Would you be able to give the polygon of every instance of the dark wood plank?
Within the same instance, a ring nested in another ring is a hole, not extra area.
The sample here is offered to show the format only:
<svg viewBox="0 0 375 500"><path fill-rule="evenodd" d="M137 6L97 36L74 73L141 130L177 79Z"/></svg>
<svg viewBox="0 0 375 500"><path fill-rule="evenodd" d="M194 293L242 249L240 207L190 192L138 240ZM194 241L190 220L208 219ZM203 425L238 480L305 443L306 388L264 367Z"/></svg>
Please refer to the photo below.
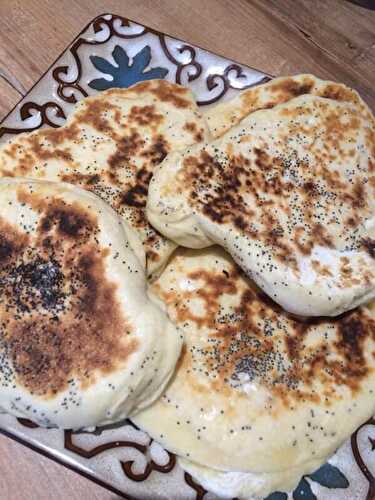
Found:
<svg viewBox="0 0 375 500"><path fill-rule="evenodd" d="M375 109L375 94L374 89L375 67L375 11L371 11L343 0L300 0L296 2L292 0L270 0L266 2L255 0L254 4L265 15L272 15L274 22L279 24L280 30L286 34L290 33L290 52L297 52L290 58L292 62L298 57L306 57L306 62L301 61L299 71L313 67L319 76L341 81L357 89L370 105Z"/></svg>

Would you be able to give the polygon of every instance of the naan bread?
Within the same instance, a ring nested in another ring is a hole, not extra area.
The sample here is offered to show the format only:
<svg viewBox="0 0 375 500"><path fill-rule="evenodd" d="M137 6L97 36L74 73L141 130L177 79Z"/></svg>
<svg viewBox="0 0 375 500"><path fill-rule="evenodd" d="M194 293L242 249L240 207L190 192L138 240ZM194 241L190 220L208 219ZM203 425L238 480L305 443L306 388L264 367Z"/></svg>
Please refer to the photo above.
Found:
<svg viewBox="0 0 375 500"><path fill-rule="evenodd" d="M232 127L236 125L243 119L255 111L262 109L269 109L279 104L281 104L301 95L309 94L331 99L337 101L352 102L365 117L368 113L368 108L356 91L343 84L335 82L322 80L310 74L301 74L299 75L276 78L267 83L253 87L240 93L234 98L229 101L222 102L208 110L204 115L210 129L211 135L216 138L221 136Z"/></svg>
<svg viewBox="0 0 375 500"><path fill-rule="evenodd" d="M253 284L219 247L203 251L178 249L159 279L152 285L151 290L167 308L172 321L184 332L185 342L176 372L162 397L152 405L135 416L134 422L168 449L184 458L205 466L223 471L288 474L290 470L307 468L314 461L314 468L325 461L351 434L355 429L375 413L375 312L363 307L334 319L318 318L302 321L289 316Z"/></svg>
<svg viewBox="0 0 375 500"><path fill-rule="evenodd" d="M302 95L270 109L253 112L219 138L208 144L192 146L183 152L172 153L158 168L150 184L147 211L149 222L163 234L177 243L192 248L202 248L216 243L224 247L247 274L273 299L289 312L303 316L335 316L375 298L375 129L374 118L362 102L356 103L349 95L349 101L311 95Z"/></svg>
<svg viewBox="0 0 375 500"><path fill-rule="evenodd" d="M156 276L177 245L163 237L149 225L145 216L145 207L149 180L155 168L170 151L207 139L208 135L206 124L199 112L191 91L178 85L162 80L153 80L139 83L127 89L112 89L80 101L64 127L57 129L43 129L30 134L22 134L0 149L0 176L25 176L72 183L89 190L98 195L128 221L135 231L132 242L144 265L147 258L147 272L149 277Z"/></svg>
<svg viewBox="0 0 375 500"><path fill-rule="evenodd" d="M129 244L126 225L110 207L95 195L69 184L19 178L0 181L0 411L31 419L39 425L73 429L107 424L121 420L158 397L172 374L180 352L182 341L179 334L163 312L150 301L147 295L144 271Z"/></svg>

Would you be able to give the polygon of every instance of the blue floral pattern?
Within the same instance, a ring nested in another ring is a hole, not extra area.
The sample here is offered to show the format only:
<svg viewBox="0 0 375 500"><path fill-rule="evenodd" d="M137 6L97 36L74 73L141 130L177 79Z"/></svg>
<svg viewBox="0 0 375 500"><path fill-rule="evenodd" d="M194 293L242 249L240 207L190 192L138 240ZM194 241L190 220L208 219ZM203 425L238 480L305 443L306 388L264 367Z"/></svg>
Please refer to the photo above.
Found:
<svg viewBox="0 0 375 500"><path fill-rule="evenodd" d="M349 482L342 472L336 467L328 463L326 463L313 473L302 478L292 494L294 500L317 500L316 496L313 492L309 483L306 479L307 477L314 482L318 483L322 486L333 489L346 488L349 486ZM268 496L265 500L288 500L288 495L283 492L274 492Z"/></svg>
<svg viewBox="0 0 375 500"><path fill-rule="evenodd" d="M155 79L164 79L168 72L168 69L159 67L151 68L145 72L145 69L149 66L151 59L151 50L150 46L146 46L134 56L131 64L128 56L125 50L121 47L117 45L113 50L112 55L117 65L117 67L105 59L97 56L90 56L90 60L96 69L105 74L110 75L114 78L111 81L104 78L100 78L90 81L89 86L94 89L100 91L114 87L128 87L140 81Z"/></svg>

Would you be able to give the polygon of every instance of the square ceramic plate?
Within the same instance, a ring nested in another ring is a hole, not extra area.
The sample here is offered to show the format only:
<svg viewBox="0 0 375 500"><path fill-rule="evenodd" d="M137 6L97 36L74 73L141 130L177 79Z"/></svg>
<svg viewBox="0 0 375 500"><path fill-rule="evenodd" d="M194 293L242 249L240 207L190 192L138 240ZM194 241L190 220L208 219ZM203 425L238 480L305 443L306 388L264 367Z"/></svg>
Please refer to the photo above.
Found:
<svg viewBox="0 0 375 500"><path fill-rule="evenodd" d="M163 78L191 87L200 106L206 108L236 95L239 91L269 80L270 76L118 16L109 14L97 17L85 28L15 108L6 117L0 127L0 143L10 139L17 133L34 130L44 126L57 127L62 125L78 100L110 87L126 87L138 81L153 78ZM198 499L211 500L217 497L205 491L176 465L175 457L132 425L129 421L90 433L38 428L31 422L0 414L0 430L11 437L88 477L127 499ZM361 427L318 472L302 479L295 491L287 493L275 492L267 500L286 500L290 498L297 500L371 500L375 498L375 418Z"/></svg>

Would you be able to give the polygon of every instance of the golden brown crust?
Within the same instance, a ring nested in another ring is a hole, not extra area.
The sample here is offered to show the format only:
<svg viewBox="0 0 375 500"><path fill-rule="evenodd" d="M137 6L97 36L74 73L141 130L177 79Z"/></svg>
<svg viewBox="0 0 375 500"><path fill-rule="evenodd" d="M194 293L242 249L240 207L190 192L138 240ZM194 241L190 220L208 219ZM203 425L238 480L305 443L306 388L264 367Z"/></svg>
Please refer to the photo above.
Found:
<svg viewBox="0 0 375 500"><path fill-rule="evenodd" d="M336 399L340 399L340 387L346 386L354 393L361 390L361 383L373 370L367 350L368 341L375 341L375 320L366 309L358 309L335 318L317 318L301 320L287 313L245 277L242 271L234 263L218 267L217 271L202 269L189 272L179 268L179 258L183 263L183 257L176 257L170 267L184 274L184 283L189 283L188 289L175 288L168 280L165 289L156 283L155 289L173 313L174 318L179 326L196 329L197 333L188 338L188 348L181 354L180 365L187 377L191 376L193 387L200 392L211 390L227 393L240 384L242 375L246 375L248 383L255 381L265 386L286 407L305 401L319 402L328 406ZM210 389L204 385L197 387L197 382L194 378L197 370L208 377ZM200 338L200 329L205 336L208 330L207 342L195 341Z"/></svg>
<svg viewBox="0 0 375 500"><path fill-rule="evenodd" d="M128 118L128 122L143 126L146 125L160 125L165 119L163 115L159 113L157 113L154 105L147 105L143 106L133 106L130 111Z"/></svg>
<svg viewBox="0 0 375 500"><path fill-rule="evenodd" d="M306 77L301 81L296 81L291 77L275 83L271 86L272 90L278 94L278 102L285 102L295 97L306 94L309 94L312 90L314 86L314 82L310 77Z"/></svg>
<svg viewBox="0 0 375 500"><path fill-rule="evenodd" d="M204 132L203 130L199 128L195 122L189 122L184 125L184 129L191 133L193 137L194 142L202 142L204 139Z"/></svg>
<svg viewBox="0 0 375 500"><path fill-rule="evenodd" d="M329 109L323 100L282 108L278 116L293 112L285 127L286 135L276 129L269 130L269 144L265 134L252 141L253 123L247 127L234 129L231 136L218 146L214 143L191 155L186 154L177 177L180 189L188 194L188 203L216 224L233 226L238 233L250 238L278 260L289 265L296 270L296 258L311 255L312 250L318 246L340 250L353 250L366 249L369 254L373 255L373 244L370 239L363 240L356 228L372 215L371 196L375 196L371 175L367 175L367 166L356 172L345 172L345 161L354 151L347 147L350 141L356 144L356 136L363 128L355 109L348 106L345 110ZM292 80L279 83L280 88L296 95L303 90ZM303 157L301 152L297 154L289 143L290 137L308 153ZM375 146L375 137L374 133L366 139L369 151ZM315 265L315 270L323 276L327 276L327 269ZM319 118L310 124L303 118L308 114ZM235 143L246 143L238 153L233 152ZM322 149L313 145L323 136L324 140ZM350 286L350 277L346 272L344 286ZM338 164L337 170L330 167L333 160ZM348 232L348 225L354 229ZM342 220L345 213L346 223Z"/></svg>
<svg viewBox="0 0 375 500"><path fill-rule="evenodd" d="M99 229L96 217L87 209L77 203L68 204L58 197L47 199L18 188L18 200L26 214L28 207L40 214L37 227L29 230L26 221L23 231L1 220L0 248L7 252L10 258L0 261L0 306L2 321L2 350L6 354L1 361L5 364L11 363L1 371L8 374L8 383L13 376L18 383L33 393L49 398L66 389L73 378L78 379L82 387L87 387L95 382L97 372L108 374L117 369L138 347L137 340L126 341L126 333L132 330L120 307L116 292L116 285L108 280L105 268L110 248L103 248L98 241Z"/></svg>
<svg viewBox="0 0 375 500"><path fill-rule="evenodd" d="M175 107L183 109L191 106L191 101L188 97L190 92L187 88L183 87L177 86L166 81L157 80L155 81L145 81L138 84L133 88L133 91L140 94L145 91L150 91L159 101L164 102L172 103Z"/></svg>

